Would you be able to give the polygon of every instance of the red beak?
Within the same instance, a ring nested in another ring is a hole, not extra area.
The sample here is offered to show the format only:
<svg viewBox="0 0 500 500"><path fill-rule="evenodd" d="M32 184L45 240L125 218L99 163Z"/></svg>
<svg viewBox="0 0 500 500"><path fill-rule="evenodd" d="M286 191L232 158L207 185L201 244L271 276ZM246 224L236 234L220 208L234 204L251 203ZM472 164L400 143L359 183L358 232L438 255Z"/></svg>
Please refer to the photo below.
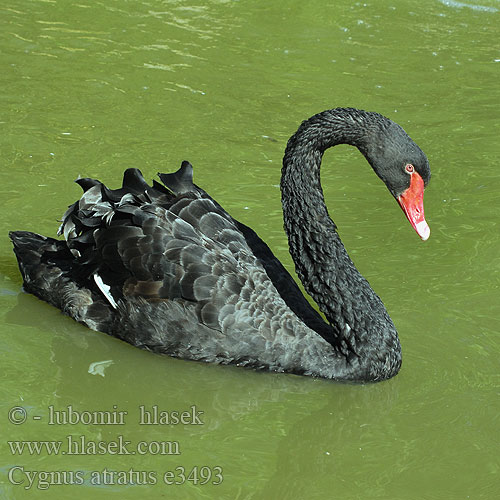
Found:
<svg viewBox="0 0 500 500"><path fill-rule="evenodd" d="M425 220L423 203L424 187L424 182L420 175L414 171L411 175L410 187L403 192L397 199L398 202L412 226L424 242L430 235L430 228Z"/></svg>

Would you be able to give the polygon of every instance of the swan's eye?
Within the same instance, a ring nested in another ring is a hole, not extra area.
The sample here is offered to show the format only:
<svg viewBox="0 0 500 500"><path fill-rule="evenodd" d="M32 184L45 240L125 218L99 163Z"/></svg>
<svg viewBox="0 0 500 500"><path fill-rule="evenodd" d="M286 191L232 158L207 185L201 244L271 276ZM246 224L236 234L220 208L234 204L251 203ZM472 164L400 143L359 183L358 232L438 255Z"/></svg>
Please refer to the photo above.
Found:
<svg viewBox="0 0 500 500"><path fill-rule="evenodd" d="M405 171L410 174L414 172L414 166L411 164L407 164L405 167Z"/></svg>

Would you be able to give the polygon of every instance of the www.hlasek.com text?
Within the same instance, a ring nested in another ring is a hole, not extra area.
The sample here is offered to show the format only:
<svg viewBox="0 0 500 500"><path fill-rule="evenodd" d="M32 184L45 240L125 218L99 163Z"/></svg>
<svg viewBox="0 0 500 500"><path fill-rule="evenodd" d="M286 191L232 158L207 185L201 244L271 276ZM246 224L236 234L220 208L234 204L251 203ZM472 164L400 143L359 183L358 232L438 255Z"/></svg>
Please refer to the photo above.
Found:
<svg viewBox="0 0 500 500"><path fill-rule="evenodd" d="M7 441L11 454L19 456L20 455L78 455L181 455L180 445L178 441L140 441L134 444L130 441L125 439L123 435L118 435L114 440L95 440L89 439L84 435L77 436L71 435L67 435L64 440L25 440Z"/></svg>

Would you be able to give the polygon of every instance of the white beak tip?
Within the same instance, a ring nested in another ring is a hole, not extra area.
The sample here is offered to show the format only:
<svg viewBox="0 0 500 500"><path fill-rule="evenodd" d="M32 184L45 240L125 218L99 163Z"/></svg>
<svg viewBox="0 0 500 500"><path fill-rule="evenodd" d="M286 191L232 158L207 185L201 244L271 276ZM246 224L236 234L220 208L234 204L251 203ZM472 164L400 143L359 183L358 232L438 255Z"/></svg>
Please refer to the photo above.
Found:
<svg viewBox="0 0 500 500"><path fill-rule="evenodd" d="M423 241L425 241L429 238L430 234L430 229L426 221L424 220L416 224L415 228L417 232Z"/></svg>

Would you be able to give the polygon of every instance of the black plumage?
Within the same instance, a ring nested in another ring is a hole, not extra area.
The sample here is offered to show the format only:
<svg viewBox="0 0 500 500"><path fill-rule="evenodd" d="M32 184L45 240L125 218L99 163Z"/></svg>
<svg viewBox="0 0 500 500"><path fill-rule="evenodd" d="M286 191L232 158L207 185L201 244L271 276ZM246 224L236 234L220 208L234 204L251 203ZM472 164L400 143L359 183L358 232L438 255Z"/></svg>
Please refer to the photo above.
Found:
<svg viewBox="0 0 500 500"><path fill-rule="evenodd" d="M402 168L410 161L426 184L431 174L424 154L399 126L378 114L340 107L316 115L303 123L289 141L284 156L281 185L285 227L299 278L327 318L327 323L310 305L291 276L253 230L237 221L192 180L192 166L186 161L176 173L158 175L163 184L148 185L138 169L127 169L121 189L111 190L93 178L77 180L85 194L65 212L59 232L65 236L65 242L22 231L10 233L26 289L93 329L109 333L142 348L187 359L234 364L349 381L377 381L396 375L401 365L401 351L397 332L381 301L350 260L325 207L319 173L323 150L343 142L357 146L396 198L408 188L410 180Z"/></svg>

